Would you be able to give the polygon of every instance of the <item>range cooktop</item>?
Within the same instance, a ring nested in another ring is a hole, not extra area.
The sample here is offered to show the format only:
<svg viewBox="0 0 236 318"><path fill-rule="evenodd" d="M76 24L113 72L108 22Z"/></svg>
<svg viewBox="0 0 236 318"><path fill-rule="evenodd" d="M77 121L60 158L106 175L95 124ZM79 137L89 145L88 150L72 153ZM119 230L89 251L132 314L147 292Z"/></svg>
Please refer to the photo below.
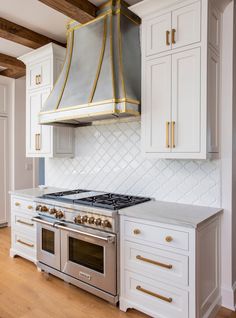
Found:
<svg viewBox="0 0 236 318"><path fill-rule="evenodd" d="M111 210L117 210L135 205L146 202L151 200L151 198L145 197L136 196L132 196L120 194L110 193L96 191L77 189L75 190L71 190L67 191L48 194L43 195L41 198L50 199L69 203L73 204L77 204L89 206L98 207Z"/></svg>

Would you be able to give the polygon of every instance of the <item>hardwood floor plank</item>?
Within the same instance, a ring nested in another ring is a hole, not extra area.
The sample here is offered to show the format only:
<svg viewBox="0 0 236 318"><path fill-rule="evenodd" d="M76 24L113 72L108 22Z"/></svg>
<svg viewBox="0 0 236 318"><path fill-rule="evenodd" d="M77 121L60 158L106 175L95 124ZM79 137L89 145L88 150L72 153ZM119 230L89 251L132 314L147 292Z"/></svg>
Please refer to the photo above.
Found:
<svg viewBox="0 0 236 318"><path fill-rule="evenodd" d="M130 310L126 313L121 312L118 308L97 297L86 292L74 286L70 285L55 277L38 272L35 265L19 257L13 259L9 257L10 239L10 228L0 229L0 240L1 244L0 253L0 318L79 318L145 318L149 317L134 310ZM223 307L216 318L236 318L236 314L224 308Z"/></svg>

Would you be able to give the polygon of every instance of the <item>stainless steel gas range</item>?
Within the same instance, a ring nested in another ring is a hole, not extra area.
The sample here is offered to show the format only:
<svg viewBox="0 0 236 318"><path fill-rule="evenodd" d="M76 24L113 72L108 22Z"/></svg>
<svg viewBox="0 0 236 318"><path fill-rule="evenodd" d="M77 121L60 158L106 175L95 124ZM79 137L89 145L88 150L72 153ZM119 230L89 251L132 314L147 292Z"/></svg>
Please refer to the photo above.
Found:
<svg viewBox="0 0 236 318"><path fill-rule="evenodd" d="M118 211L123 208L142 203L150 200L150 198L92 191L81 189L54 193L44 195L36 199L38 216L33 218L37 225L37 253L38 267L44 271L59 277L70 283L86 290L114 304L118 301L119 288L118 284L119 278L119 226Z"/></svg>

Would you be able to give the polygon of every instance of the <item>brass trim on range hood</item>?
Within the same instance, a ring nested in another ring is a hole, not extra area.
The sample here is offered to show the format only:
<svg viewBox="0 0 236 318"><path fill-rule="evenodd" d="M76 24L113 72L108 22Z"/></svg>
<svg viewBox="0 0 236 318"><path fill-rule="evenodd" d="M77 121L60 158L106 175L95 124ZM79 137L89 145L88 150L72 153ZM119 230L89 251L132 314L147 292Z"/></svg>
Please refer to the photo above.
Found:
<svg viewBox="0 0 236 318"><path fill-rule="evenodd" d="M42 110L39 115L39 124L67 123L71 125L73 119L76 125L81 122L106 119L106 115L117 117L140 116L141 72L141 53L139 37L139 19L119 0L115 1L111 1L103 8L97 18L83 25L78 25L73 21L68 25L67 36L67 52L61 74L56 82L52 91L45 103ZM102 10L106 8L105 12Z"/></svg>

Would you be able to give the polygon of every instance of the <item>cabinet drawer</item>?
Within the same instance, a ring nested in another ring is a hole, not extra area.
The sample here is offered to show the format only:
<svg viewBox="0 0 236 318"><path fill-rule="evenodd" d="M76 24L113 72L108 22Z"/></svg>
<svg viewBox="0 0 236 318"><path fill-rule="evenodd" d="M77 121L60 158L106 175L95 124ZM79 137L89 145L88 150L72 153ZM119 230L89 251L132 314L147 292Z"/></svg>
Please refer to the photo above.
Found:
<svg viewBox="0 0 236 318"><path fill-rule="evenodd" d="M171 282L178 285L188 286L188 278L189 274L188 261L188 256L181 255L159 249L151 248L151 247L126 241L124 243L124 248L125 268L134 271L151 278L152 279L157 279L162 281Z"/></svg>
<svg viewBox="0 0 236 318"><path fill-rule="evenodd" d="M13 236L12 234L13 244L13 248L18 251L21 252L30 257L35 257L36 253L36 239L25 234L22 234L18 232L13 230Z"/></svg>
<svg viewBox="0 0 236 318"><path fill-rule="evenodd" d="M36 232L36 223L31 220L33 216L34 215L30 216L28 214L20 213L14 213L16 212L12 213L12 226L19 231L24 233L26 231L33 234Z"/></svg>
<svg viewBox="0 0 236 318"><path fill-rule="evenodd" d="M134 304L134 308L139 309L149 314L154 317L163 318L167 317L182 318L188 318L188 292L171 286L160 282L155 282L151 279L148 279L140 275L127 271L125 271L126 297L129 300Z"/></svg>
<svg viewBox="0 0 236 318"><path fill-rule="evenodd" d="M188 251L189 247L189 240L188 233L161 227L157 226L149 225L145 224L126 220L125 223L125 237L129 240L139 242L143 244L147 243L158 244L158 247L163 246L179 249L183 250Z"/></svg>
<svg viewBox="0 0 236 318"><path fill-rule="evenodd" d="M22 210L20 211L30 212L34 212L35 210L35 203L31 201L26 200L19 198L13 198L12 201L12 209L16 210L14 211Z"/></svg>
<svg viewBox="0 0 236 318"><path fill-rule="evenodd" d="M31 89L37 88L48 85L51 85L51 77L50 79L51 73L51 65L50 60L46 60L39 63L31 65L30 64L28 78L29 78L28 83L28 88Z"/></svg>

